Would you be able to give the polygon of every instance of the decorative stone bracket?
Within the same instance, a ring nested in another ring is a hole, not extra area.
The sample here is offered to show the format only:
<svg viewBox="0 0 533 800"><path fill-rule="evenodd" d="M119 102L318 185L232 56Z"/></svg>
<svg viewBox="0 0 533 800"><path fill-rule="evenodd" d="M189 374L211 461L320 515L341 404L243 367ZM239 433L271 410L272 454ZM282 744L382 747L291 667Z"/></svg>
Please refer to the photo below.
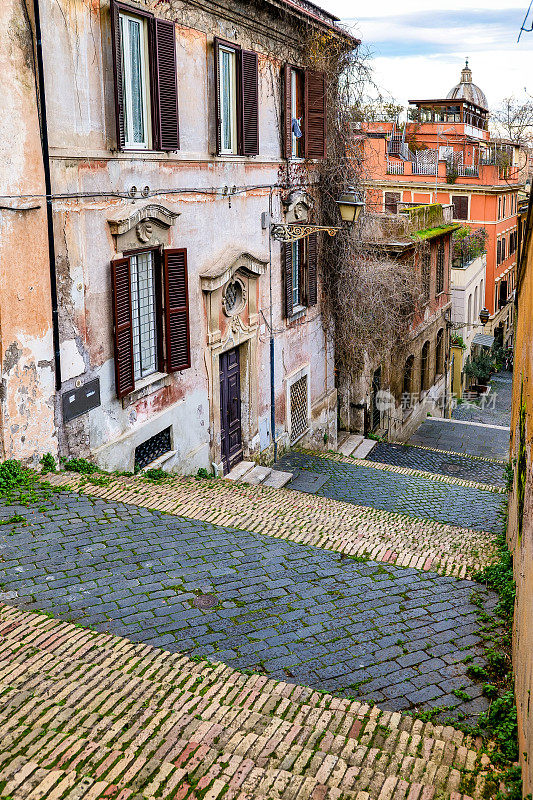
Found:
<svg viewBox="0 0 533 800"><path fill-rule="evenodd" d="M180 214L158 204L149 204L139 208L131 209L131 205L120 209L108 217L108 222L111 232L116 239L116 252L122 252L144 246L169 246L169 230Z"/></svg>

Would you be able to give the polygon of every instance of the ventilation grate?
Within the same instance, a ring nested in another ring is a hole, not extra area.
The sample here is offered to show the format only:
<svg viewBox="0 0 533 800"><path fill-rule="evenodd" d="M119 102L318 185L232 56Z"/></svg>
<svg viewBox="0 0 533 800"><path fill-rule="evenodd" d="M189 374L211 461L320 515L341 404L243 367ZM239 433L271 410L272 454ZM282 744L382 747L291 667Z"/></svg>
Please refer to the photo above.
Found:
<svg viewBox="0 0 533 800"><path fill-rule="evenodd" d="M290 438L291 444L300 438L308 429L308 392L307 383L308 377L306 374L292 384L290 388L291 433Z"/></svg>
<svg viewBox="0 0 533 800"><path fill-rule="evenodd" d="M171 441L170 426L136 447L135 452L135 471L142 469L165 453L171 451Z"/></svg>

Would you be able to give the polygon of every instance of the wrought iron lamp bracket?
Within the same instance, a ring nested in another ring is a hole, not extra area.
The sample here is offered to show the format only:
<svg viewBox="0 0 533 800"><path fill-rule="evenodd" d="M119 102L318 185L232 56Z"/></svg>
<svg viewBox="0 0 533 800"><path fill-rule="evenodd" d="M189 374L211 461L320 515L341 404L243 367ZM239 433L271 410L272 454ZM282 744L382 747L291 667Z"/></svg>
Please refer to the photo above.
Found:
<svg viewBox="0 0 533 800"><path fill-rule="evenodd" d="M328 233L331 237L335 236L340 227L310 225L288 224L275 223L271 225L271 234L273 239L283 242L292 242L309 237L310 234L323 231Z"/></svg>

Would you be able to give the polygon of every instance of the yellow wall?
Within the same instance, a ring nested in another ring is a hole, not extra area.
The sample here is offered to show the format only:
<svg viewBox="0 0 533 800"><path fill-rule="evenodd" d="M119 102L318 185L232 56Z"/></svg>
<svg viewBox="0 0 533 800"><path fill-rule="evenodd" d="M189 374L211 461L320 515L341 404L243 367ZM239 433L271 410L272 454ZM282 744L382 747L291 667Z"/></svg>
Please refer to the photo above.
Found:
<svg viewBox="0 0 533 800"><path fill-rule="evenodd" d="M518 270L519 279L514 364L513 404L511 430L511 455L515 464L514 485L510 500L508 539L514 555L514 571L517 587L513 644L513 656L519 732L519 749L524 781L524 797L533 791L533 521L533 471L532 466L533 410L533 247L530 241ZM519 497L520 484L523 488L523 503L521 508Z"/></svg>

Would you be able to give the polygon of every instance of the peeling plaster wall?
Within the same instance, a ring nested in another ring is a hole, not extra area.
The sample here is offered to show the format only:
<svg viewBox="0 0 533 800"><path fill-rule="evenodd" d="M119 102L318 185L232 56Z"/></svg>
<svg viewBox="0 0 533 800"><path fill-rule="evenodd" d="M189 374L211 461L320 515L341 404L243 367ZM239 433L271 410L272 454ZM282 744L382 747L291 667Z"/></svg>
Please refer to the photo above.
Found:
<svg viewBox="0 0 533 800"><path fill-rule="evenodd" d="M268 211L269 189L255 187L275 184L285 163L281 159L279 126L281 65L286 58L298 63L298 56L290 49L291 29L266 13L251 15L249 3L226 2L218 16L209 13L210 3L137 3L176 21L180 134L180 152L167 154L150 152L125 153L114 150L115 138L109 11L107 0L61 0L47 5L43 21L46 74L58 76L50 85L50 133L54 191L59 192L125 192L133 185L160 192L150 200L180 214L169 232L169 247L187 247L192 368L165 378L122 401L117 400L114 375L110 279L110 260L117 254L107 219L118 210L142 207L144 202L109 198L86 198L54 202L60 307L60 325L65 391L96 377L100 378L101 406L63 426L57 401L62 451L74 455L93 456L105 467L132 469L135 446L171 424L176 454L170 467L188 473L218 460L220 422L217 416L219 387L213 384L204 297L199 276L229 248L269 260L269 232L261 229L261 213ZM309 364L311 407L309 438L322 446L336 439L336 402L332 348L327 348L319 306L310 308L302 319L289 325L283 317L283 291L280 244L272 242L273 324L276 335L276 433L284 442L287 429L286 378L295 370ZM256 158L214 157L213 38L216 34L259 52L260 155ZM254 399L251 418L243 422L246 455L256 456L269 445L270 409L269 320L269 270L258 278L258 323L255 357L245 365ZM172 189L247 186L247 192L228 199L203 193L172 194ZM284 219L279 198L274 194L274 219Z"/></svg>
<svg viewBox="0 0 533 800"><path fill-rule="evenodd" d="M16 458L35 463L44 451L57 452L57 441L54 428L54 386L47 229L44 202L44 182L33 58L33 45L29 20L21 0L4 0L0 5L0 73L2 77L2 114L0 118L0 195L14 196L0 204L0 458ZM18 195L40 196L26 204L34 207L23 211Z"/></svg>
<svg viewBox="0 0 533 800"><path fill-rule="evenodd" d="M531 312L533 305L533 250L529 238L525 243L525 248L519 268L518 298L514 355L510 456L514 471L513 487L509 500L508 544L513 554L513 567L516 584L516 596L513 637L513 664L518 721L518 748L522 772L524 798L533 792L533 550L533 316ZM523 489L523 506L518 503L518 486ZM530 236L530 231L525 229L523 236Z"/></svg>

